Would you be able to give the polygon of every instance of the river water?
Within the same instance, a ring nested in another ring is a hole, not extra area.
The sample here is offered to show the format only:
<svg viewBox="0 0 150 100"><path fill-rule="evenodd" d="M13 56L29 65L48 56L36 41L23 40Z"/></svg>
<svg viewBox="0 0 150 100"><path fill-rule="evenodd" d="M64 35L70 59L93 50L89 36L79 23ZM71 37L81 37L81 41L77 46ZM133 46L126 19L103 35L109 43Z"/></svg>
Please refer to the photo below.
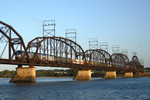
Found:
<svg viewBox="0 0 150 100"><path fill-rule="evenodd" d="M98 78L94 78L90 81L73 81L72 78L37 78L37 83L35 84L19 84L9 83L9 79L0 79L0 100L150 100L150 77L144 77L140 78L119 78L110 80Z"/></svg>

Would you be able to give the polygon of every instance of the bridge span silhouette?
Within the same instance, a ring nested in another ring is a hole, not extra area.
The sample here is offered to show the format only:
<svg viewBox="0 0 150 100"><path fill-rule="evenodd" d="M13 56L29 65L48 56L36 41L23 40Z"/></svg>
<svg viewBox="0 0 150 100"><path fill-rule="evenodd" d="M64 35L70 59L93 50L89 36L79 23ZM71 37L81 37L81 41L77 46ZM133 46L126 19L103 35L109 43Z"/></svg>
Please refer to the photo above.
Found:
<svg viewBox="0 0 150 100"><path fill-rule="evenodd" d="M16 70L16 75L12 78L11 82L35 82L36 80L35 66L59 67L68 68L75 68L79 70L77 76L74 78L77 80L90 80L91 78L91 70L105 70L107 71L105 79L106 78L116 78L116 71L122 71L126 72L125 77L133 77L133 72L138 73L142 73L143 71L144 66L140 64L140 63L137 56L133 56L130 62L129 58L125 54L119 53L115 53L111 55L106 51L101 49L91 49L84 51L82 47L77 43L69 39L62 37L37 37L32 40L28 42L27 47L25 44L23 39L19 33L11 26L1 21L0 22L0 43L1 48L0 53L0 64L5 64L18 65L17 72ZM29 67L27 68L23 67L23 65L28 65Z"/></svg>

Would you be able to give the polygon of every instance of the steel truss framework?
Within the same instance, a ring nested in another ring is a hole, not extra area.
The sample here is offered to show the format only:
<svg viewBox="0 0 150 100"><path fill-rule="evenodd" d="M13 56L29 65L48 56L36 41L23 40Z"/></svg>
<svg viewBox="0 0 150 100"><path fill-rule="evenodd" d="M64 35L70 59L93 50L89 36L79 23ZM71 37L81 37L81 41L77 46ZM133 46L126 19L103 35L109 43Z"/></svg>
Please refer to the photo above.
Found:
<svg viewBox="0 0 150 100"><path fill-rule="evenodd" d="M0 63L13 64L19 64L17 65L22 64L28 63L30 62L26 62L29 61L28 55L26 54L27 55L27 61L22 61L24 60L22 59L19 62L15 60L15 55L16 51L26 51L24 52L27 53L26 48L24 42L22 38L16 30L11 26L1 21L0 22L0 32L1 36L0 39L1 43L3 43L5 45L4 48L0 48L4 50L1 52ZM23 59L23 55L21 55L21 59L22 57Z"/></svg>
<svg viewBox="0 0 150 100"><path fill-rule="evenodd" d="M136 68L136 71L139 72L143 72L144 68L143 70L144 66L142 65L141 65L137 56L133 56L131 61L130 62L130 66Z"/></svg>
<svg viewBox="0 0 150 100"><path fill-rule="evenodd" d="M111 55L112 62L111 60L112 64L112 66L113 66L117 69L121 70L125 70L129 71L134 69L131 67L130 68L129 60L127 56L121 53L115 53Z"/></svg>
<svg viewBox="0 0 150 100"><path fill-rule="evenodd" d="M101 49L91 49L84 51L80 45L73 41L69 39L61 37L38 37L30 41L26 47L22 38L19 34L14 28L7 24L1 21L0 22L0 43L5 43L5 47L1 47L0 64L15 64L20 66L23 65L29 65L30 67L37 66L61 67L73 68L84 69L92 69L111 70L128 71L141 72L143 71L143 67L140 63L137 56L133 56L132 60L130 62L126 55L120 53L116 53L111 55L106 51ZM19 50L20 54L20 56L19 54L20 59L16 59L15 55Z"/></svg>
<svg viewBox="0 0 150 100"><path fill-rule="evenodd" d="M88 49L90 50L86 50L85 53L85 58L87 61L86 60L86 65L89 66L90 69L99 69L106 70L111 69L111 59L110 55L107 51L100 49Z"/></svg>
<svg viewBox="0 0 150 100"><path fill-rule="evenodd" d="M73 64L72 60L76 60L77 59L81 61L85 53L84 52L80 45L79 45L75 42L71 40L61 37L37 37L29 42L27 47L27 51L29 52L33 52L35 53L34 57L29 61L33 64L31 65L39 65L48 66L65 67L71 67L80 66L80 65L82 66L85 64L77 64L77 62L74 62ZM44 54L45 60L38 56L42 55Z"/></svg>

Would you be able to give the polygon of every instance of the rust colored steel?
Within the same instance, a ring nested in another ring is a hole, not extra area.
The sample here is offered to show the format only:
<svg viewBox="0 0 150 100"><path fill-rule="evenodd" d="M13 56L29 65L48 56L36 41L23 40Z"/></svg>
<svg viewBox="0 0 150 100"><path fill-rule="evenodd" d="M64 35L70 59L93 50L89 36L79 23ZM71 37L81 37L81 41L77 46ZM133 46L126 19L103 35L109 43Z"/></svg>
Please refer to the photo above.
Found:
<svg viewBox="0 0 150 100"><path fill-rule="evenodd" d="M54 37L37 37L29 42L27 46L28 47L26 47L22 37L21 36L13 27L1 21L0 22L0 35L1 35L0 39L0 43L5 43L5 44L2 49L0 56L0 64L14 64L20 66L25 65L29 65L30 67L37 66L58 67L74 68L81 69L94 69L107 70L111 70L133 72L143 72L143 67L140 63L137 56L133 56L131 61L129 61L128 57L125 55L121 53L115 53L111 55L106 51L101 49L91 49L84 51L82 47L74 41L71 40L66 38L52 36Z"/></svg>

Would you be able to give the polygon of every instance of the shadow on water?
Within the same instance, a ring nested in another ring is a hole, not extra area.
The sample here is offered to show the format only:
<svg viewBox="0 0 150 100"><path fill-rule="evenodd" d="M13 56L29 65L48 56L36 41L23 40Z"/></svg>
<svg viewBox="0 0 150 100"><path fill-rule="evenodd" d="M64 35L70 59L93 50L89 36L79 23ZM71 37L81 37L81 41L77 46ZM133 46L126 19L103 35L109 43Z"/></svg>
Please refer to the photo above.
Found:
<svg viewBox="0 0 150 100"><path fill-rule="evenodd" d="M66 83L81 83L96 82L97 81L102 82L117 81L127 79L125 78L110 79L98 78L92 78L92 80L86 81L80 81L74 80L71 78L37 78L36 83L12 83L10 84L23 85L34 85L47 84L45 83L49 84L53 84ZM128 78L127 80L129 80Z"/></svg>
<svg viewBox="0 0 150 100"><path fill-rule="evenodd" d="M21 85L36 85L36 83L16 83L14 84Z"/></svg>

